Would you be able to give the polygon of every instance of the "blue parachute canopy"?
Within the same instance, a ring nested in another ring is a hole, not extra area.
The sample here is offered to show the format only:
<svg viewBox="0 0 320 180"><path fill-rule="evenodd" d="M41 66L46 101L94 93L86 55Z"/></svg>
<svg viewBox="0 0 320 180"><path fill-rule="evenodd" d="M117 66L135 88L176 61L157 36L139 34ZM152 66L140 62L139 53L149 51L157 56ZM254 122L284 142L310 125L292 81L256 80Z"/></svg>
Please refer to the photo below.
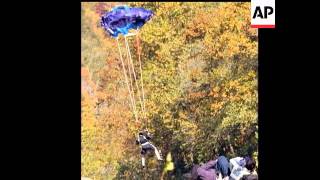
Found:
<svg viewBox="0 0 320 180"><path fill-rule="evenodd" d="M102 27L113 37L117 37L119 33L126 35L130 29L136 29L140 28L153 16L153 12L149 10L147 10L143 8L137 8L125 6L120 6L113 8L111 11L106 13L102 15L101 22Z"/></svg>

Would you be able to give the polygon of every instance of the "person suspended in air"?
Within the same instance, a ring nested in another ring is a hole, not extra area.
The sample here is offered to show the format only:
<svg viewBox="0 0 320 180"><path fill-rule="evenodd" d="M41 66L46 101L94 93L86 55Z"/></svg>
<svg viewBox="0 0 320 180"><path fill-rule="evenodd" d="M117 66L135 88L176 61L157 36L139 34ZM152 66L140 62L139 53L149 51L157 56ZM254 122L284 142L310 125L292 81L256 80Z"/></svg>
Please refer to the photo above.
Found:
<svg viewBox="0 0 320 180"><path fill-rule="evenodd" d="M150 133L146 130L144 131L139 132L138 137L136 140L136 144L141 146L141 159L143 169L145 166L145 157L148 152L154 151L155 154L158 160L161 161L163 160L160 153L156 147L151 143L150 144L151 137Z"/></svg>

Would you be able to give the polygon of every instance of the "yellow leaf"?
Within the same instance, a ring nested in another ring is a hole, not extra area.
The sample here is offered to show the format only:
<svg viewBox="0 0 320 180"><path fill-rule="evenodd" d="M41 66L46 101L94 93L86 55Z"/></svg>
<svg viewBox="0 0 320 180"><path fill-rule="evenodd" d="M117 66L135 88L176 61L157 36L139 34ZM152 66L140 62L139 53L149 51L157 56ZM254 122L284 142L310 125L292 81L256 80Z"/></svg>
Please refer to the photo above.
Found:
<svg viewBox="0 0 320 180"><path fill-rule="evenodd" d="M172 160L171 152L169 152L166 158L167 163L168 162L171 162Z"/></svg>
<svg viewBox="0 0 320 180"><path fill-rule="evenodd" d="M165 171L170 171L174 170L174 164L171 162L170 162L166 164Z"/></svg>

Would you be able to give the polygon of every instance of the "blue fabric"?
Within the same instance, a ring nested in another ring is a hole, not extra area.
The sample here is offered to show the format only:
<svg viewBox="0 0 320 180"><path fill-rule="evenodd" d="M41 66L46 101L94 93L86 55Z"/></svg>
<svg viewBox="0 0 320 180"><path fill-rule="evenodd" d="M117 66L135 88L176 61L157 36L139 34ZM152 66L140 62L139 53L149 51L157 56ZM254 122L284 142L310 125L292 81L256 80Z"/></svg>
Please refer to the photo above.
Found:
<svg viewBox="0 0 320 180"><path fill-rule="evenodd" d="M126 35L129 31L131 29L137 29L142 27L146 22L150 20L153 15L153 11L147 10L143 8L137 8L125 6L119 6L114 8L113 7L112 11L106 13L102 15L101 20L101 25L112 37L116 37L120 34Z"/></svg>
<svg viewBox="0 0 320 180"><path fill-rule="evenodd" d="M242 167L245 167L246 163L246 159L244 158L242 159L237 163Z"/></svg>
<svg viewBox="0 0 320 180"><path fill-rule="evenodd" d="M230 170L229 163L226 157L224 156L219 156L218 159L217 164L217 168L218 172L220 172L221 173L223 177L229 176L231 171Z"/></svg>

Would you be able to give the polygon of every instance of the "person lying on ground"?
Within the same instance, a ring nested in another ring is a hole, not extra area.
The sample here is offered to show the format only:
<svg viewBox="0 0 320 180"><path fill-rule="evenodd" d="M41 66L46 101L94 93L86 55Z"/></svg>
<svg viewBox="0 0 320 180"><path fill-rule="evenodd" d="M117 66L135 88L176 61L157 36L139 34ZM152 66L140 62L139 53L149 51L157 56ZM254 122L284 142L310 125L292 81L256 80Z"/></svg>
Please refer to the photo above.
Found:
<svg viewBox="0 0 320 180"><path fill-rule="evenodd" d="M231 171L230 178L232 180L240 180L244 175L248 175L253 174L255 167L255 162L252 157L247 156L245 157L237 157L230 159L230 167Z"/></svg>
<svg viewBox="0 0 320 180"><path fill-rule="evenodd" d="M223 180L228 180L230 172L229 165L229 163L226 157L224 156L220 156L215 160L211 160L204 164L200 166L201 165L195 165L193 166L191 174L192 180Z"/></svg>

